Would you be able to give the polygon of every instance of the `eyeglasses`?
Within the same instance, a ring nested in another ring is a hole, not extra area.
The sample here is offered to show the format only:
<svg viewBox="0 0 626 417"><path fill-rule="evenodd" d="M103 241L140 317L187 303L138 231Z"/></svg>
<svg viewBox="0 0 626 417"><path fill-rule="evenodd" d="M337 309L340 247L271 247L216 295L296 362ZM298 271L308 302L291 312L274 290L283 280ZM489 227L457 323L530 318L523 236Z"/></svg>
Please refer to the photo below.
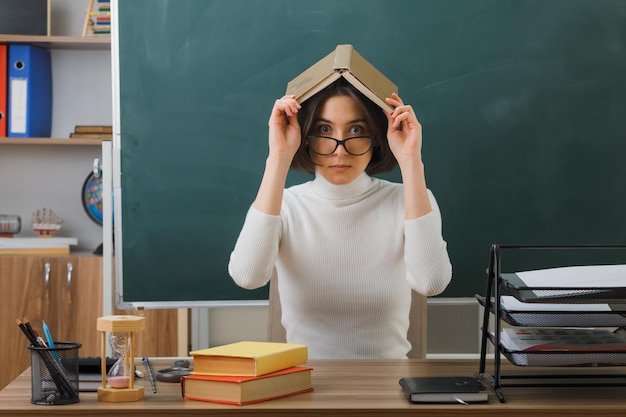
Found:
<svg viewBox="0 0 626 417"><path fill-rule="evenodd" d="M360 156L369 152L373 145L373 138L369 136L360 136L352 137L342 140L338 140L334 138L325 136L308 136L306 139L309 147L313 152L319 155L325 156L333 154L340 144L343 146L347 153L353 156Z"/></svg>

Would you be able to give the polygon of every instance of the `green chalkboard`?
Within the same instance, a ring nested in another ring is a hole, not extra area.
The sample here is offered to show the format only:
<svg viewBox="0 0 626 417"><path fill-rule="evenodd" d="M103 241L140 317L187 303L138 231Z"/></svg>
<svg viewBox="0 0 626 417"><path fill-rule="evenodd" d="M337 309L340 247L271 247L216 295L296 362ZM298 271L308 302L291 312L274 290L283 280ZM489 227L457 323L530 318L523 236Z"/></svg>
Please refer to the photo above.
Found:
<svg viewBox="0 0 626 417"><path fill-rule="evenodd" d="M455 276L445 296L472 296L483 291L491 243L544 244L591 243L622 243L626 241L626 3L622 0L316 0L135 0L119 2L119 93L121 176L121 218L116 214L116 227L122 227L123 299L129 302L245 301L266 299L267 290L247 291L235 287L227 273L228 258L259 184L267 152L267 119L274 100L283 94L288 81L340 44L349 43L398 85L402 98L413 105L424 128L423 152L428 183L438 200ZM290 175L290 185L309 179L308 175ZM398 171L385 177L399 182Z"/></svg>

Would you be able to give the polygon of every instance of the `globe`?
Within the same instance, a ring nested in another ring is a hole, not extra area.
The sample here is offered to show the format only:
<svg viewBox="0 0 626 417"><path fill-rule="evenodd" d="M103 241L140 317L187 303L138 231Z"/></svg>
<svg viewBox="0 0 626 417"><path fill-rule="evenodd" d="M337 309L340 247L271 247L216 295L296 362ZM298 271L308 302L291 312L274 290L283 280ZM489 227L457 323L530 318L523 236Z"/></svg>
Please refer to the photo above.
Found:
<svg viewBox="0 0 626 417"><path fill-rule="evenodd" d="M102 225L103 221L102 202L102 185L101 170L97 176L92 172L89 174L84 182L82 189L82 196L81 196L83 207L90 218L95 222Z"/></svg>

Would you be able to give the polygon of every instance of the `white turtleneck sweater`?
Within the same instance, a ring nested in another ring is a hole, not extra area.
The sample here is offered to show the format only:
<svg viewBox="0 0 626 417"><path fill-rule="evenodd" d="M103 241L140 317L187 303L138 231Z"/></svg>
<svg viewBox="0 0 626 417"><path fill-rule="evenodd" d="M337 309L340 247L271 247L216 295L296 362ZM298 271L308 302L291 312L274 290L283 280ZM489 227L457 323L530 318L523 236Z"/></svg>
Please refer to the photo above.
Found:
<svg viewBox="0 0 626 417"><path fill-rule="evenodd" d="M407 339L412 288L427 296L439 294L445 289L451 279L451 267L445 242L442 237L440 212L432 193L428 191L432 209L429 214L413 220L404 220L404 194L402 184L393 183L363 174L349 185L333 185L317 174L315 180L285 189L280 216L264 214L251 206L230 259L229 272L236 283L243 288L254 289L265 285L273 276L277 276L282 310L282 323L286 330L287 342L307 344L310 358L405 358L411 347Z"/></svg>

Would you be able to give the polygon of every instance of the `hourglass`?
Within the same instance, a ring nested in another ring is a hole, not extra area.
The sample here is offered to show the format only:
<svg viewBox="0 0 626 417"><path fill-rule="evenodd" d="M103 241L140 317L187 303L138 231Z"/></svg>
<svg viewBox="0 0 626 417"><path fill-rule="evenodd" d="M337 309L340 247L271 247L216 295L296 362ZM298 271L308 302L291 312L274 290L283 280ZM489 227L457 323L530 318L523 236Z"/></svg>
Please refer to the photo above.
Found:
<svg viewBox="0 0 626 417"><path fill-rule="evenodd" d="M110 402L120 402L137 401L144 398L144 386L134 386L134 359L135 333L145 329L145 317L115 315L100 317L97 321L97 330L102 332L101 343L101 358L102 386L98 388L98 400ZM109 342L116 361L107 374L106 369L106 346Z"/></svg>

